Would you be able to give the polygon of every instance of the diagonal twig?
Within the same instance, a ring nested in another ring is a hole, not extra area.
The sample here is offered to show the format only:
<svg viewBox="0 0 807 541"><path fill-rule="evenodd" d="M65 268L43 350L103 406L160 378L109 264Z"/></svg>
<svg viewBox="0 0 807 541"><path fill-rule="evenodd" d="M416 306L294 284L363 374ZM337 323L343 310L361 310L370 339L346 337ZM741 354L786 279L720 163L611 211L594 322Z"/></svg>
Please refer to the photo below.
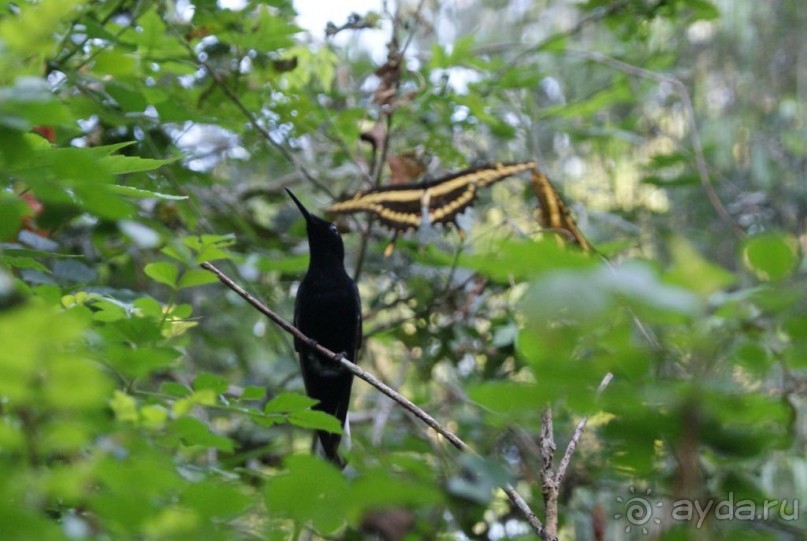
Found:
<svg viewBox="0 0 807 541"><path fill-rule="evenodd" d="M429 414L370 373L361 368L340 354L330 351L305 335L294 326L286 321L242 288L212 264L204 261L200 266L215 275L226 286L235 292L256 309L270 319L277 325L318 353L333 362L338 363L353 374L371 385L396 402L442 436L455 447L461 451L472 454L476 454L465 442L442 425ZM501 487L513 504L518 508L533 530L539 537L544 538L544 527L541 521L511 484L507 483Z"/></svg>
<svg viewBox="0 0 807 541"><path fill-rule="evenodd" d="M563 455L555 473L554 481L558 487L562 481L574 452L578 444L588 420L588 416L585 416L578 422L571 438ZM596 396L600 395L610 383L613 378L613 374L608 372L603 378L596 392Z"/></svg>

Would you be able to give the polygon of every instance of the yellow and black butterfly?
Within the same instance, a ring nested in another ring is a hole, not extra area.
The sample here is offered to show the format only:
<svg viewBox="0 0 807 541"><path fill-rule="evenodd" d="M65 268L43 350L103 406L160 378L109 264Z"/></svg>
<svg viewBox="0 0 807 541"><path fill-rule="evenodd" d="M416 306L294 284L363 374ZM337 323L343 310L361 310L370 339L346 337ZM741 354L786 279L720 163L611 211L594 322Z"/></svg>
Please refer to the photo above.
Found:
<svg viewBox="0 0 807 541"><path fill-rule="evenodd" d="M387 186L357 193L333 204L327 210L333 213L349 213L368 212L374 214L386 226L390 228L397 234L418 228L425 224L456 224L456 217L476 200L480 188L489 186L508 177L528 170L532 170L532 185L541 209L539 224L545 229L562 233L565 239L578 244L583 251L591 251L591 246L579 230L568 209L548 179L538 168L535 161L519 162L498 162L465 170L434 180L414 184Z"/></svg>
<svg viewBox="0 0 807 541"><path fill-rule="evenodd" d="M381 222L398 233L417 228L424 224L441 224L456 223L456 217L476 200L478 190L502 180L510 176L536 167L536 162L524 162L505 163L499 162L465 170L434 180L413 184L381 187L361 192L333 204L327 210L334 213L345 213L368 212L376 215Z"/></svg>

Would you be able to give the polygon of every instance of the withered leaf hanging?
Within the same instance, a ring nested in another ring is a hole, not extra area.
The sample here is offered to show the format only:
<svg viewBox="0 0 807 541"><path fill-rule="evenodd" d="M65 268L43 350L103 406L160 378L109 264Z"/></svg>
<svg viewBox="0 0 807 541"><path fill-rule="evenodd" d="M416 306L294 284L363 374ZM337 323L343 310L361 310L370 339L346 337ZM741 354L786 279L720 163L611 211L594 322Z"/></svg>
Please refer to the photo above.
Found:
<svg viewBox="0 0 807 541"><path fill-rule="evenodd" d="M536 167L536 162L530 161L507 163L499 162L465 170L434 180L408 185L388 186L357 193L330 206L327 210L334 213L348 213L367 212L375 214L383 224L397 232L418 228L422 223L437 224L456 223L456 217L476 200L478 190L516 174Z"/></svg>
<svg viewBox="0 0 807 541"><path fill-rule="evenodd" d="M538 200L540 208L539 224L545 229L561 234L563 239L578 244L583 251L588 252L592 249L590 244L578 228L574 219L562 199L548 179L540 170L534 168L531 175L532 186Z"/></svg>

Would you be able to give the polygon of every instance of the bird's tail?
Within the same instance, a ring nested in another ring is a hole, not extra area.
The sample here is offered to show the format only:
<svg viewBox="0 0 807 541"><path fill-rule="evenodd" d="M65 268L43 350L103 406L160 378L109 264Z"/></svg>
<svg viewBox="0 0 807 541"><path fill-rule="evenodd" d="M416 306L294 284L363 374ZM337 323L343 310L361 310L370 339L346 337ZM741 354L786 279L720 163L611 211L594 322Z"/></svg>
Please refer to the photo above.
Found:
<svg viewBox="0 0 807 541"><path fill-rule="evenodd" d="M325 431L316 431L313 443L313 452L318 456L325 458L339 468L343 470L348 463L339 452L340 448L344 451L349 451L351 447L351 438L350 433L349 418L346 418L343 427L343 434L341 435Z"/></svg>

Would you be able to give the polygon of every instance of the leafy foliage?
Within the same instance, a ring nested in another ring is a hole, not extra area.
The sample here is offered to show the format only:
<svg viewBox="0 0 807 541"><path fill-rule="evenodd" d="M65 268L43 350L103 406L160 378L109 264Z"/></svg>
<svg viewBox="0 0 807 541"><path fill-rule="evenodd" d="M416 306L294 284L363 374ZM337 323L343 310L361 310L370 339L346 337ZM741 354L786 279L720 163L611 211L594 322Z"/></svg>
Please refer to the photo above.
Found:
<svg viewBox="0 0 807 541"><path fill-rule="evenodd" d="M764 3L695 0L406 4L391 12L356 14L308 37L288 0L250 1L233 10L214 2L175 4L47 0L8 4L0 21L0 368L0 526L3 539L287 539L307 530L326 538L503 538L529 535L523 518L496 487L511 482L541 516L541 409L552 406L558 460L582 415L589 420L561 489L561 539L631 539L642 533L622 517L628 487L652 490L656 502L737 500L791 502L807 493L805 447L807 328L803 252L807 219L803 88L799 87L799 1ZM461 456L362 382L354 384L352 448L347 476L309 453L312 429L340 431L337 420L309 408L290 340L198 265L215 260L281 314L291 315L294 290L306 266L305 230L281 189L292 184L311 209L393 178L404 182L493 161L534 159L563 192L599 255L580 254L537 227L528 182L514 179L495 186L459 221L462 231L426 228L399 240L386 258L387 232L358 218L342 220L349 269L357 273L366 314L362 364L446 424L481 455ZM667 519L653 531L665 539L720 538L801 539L807 530L803 517L782 512L764 521ZM352 37L376 34L389 44L379 57ZM615 379L598 395L597 387L608 371Z"/></svg>

